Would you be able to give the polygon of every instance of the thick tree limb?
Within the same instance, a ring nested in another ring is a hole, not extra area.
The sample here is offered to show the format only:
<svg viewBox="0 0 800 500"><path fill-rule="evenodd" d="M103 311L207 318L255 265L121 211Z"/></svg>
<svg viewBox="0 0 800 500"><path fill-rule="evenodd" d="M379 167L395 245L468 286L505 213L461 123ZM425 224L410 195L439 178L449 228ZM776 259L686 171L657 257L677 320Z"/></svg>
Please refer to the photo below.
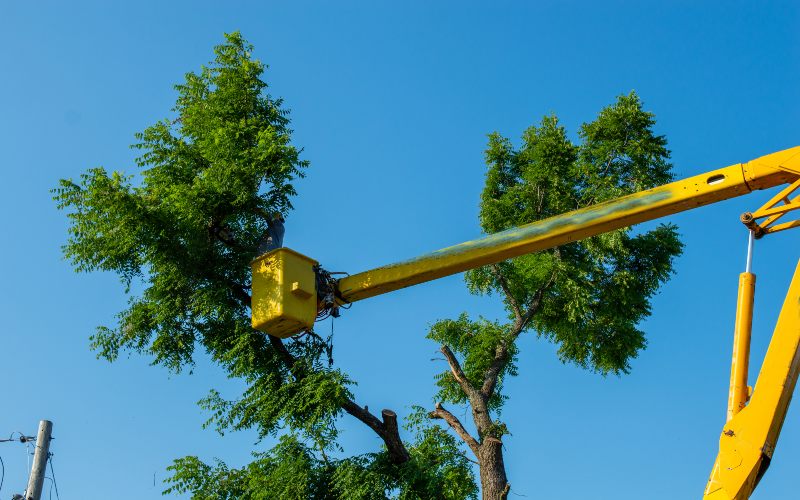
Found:
<svg viewBox="0 0 800 500"><path fill-rule="evenodd" d="M468 431L464 427L458 418L443 407L441 403L437 403L434 410L429 413L429 417L435 419L443 419L469 447L472 450L476 457L479 457L480 446L476 439L470 435Z"/></svg>
<svg viewBox="0 0 800 500"><path fill-rule="evenodd" d="M349 398L344 398L341 405L343 410L371 428L384 442L393 463L400 464L409 460L410 456L400 436L395 412L384 408L382 412L383 422L374 416L366 407L361 407ZM299 370L295 359L280 339L270 335L269 339L271 344L277 351L282 361L292 375L299 380L305 375Z"/></svg>
<svg viewBox="0 0 800 500"><path fill-rule="evenodd" d="M251 308L251 297L247 288L231 279L223 276L214 276L215 279L218 279L227 285L233 293L235 298L244 308Z"/></svg>
<svg viewBox="0 0 800 500"><path fill-rule="evenodd" d="M400 464L408 461L411 457L399 435L396 415L393 411L386 409L382 412L383 422L368 411L366 407L362 408L349 398L345 398L342 404L342 409L368 426L384 441L393 463ZM267 335L271 345L277 353L287 371L298 381L306 375L297 364L294 357L280 338L271 335ZM231 283L234 293L242 305L250 308L250 296L239 287Z"/></svg>
<svg viewBox="0 0 800 500"><path fill-rule="evenodd" d="M381 436L385 443L389 452L392 462L396 464L400 464L404 463L410 459L410 455L400 437L396 412L384 408L381 412L385 434Z"/></svg>
<svg viewBox="0 0 800 500"><path fill-rule="evenodd" d="M410 459L410 455L399 435L396 413L387 409L382 410L382 422L365 408L361 407L349 398L345 398L341 405L343 410L371 428L384 442L393 463L398 464L405 463ZM281 339L271 335L267 335L271 345L278 354L284 366L297 381L306 375L296 363L296 360ZM250 297L245 293L243 298L234 287L234 291L241 303L247 307L250 307Z"/></svg>
<svg viewBox="0 0 800 500"><path fill-rule="evenodd" d="M361 407L349 398L344 398L341 406L344 411L361 421L373 430L384 441L393 463L400 464L409 460L410 456L399 434L396 415L393 411L386 409L382 412L383 422L374 416L366 407ZM298 380L303 377L304 373L300 371L296 365L296 360L288 350L281 339L270 335L269 338L271 345L275 348L284 364L290 372Z"/></svg>
<svg viewBox="0 0 800 500"><path fill-rule="evenodd" d="M385 408L382 412L383 422L366 409L361 407L347 397L341 406L347 413L361 421L373 430L385 443L392 462L396 464L401 464L406 462L411 458L407 450L399 435L396 413Z"/></svg>
<svg viewBox="0 0 800 500"><path fill-rule="evenodd" d="M488 411L487 398L468 381L456 357L447 345L441 345L440 350L444 355L450 367L452 375L468 398L472 412L473 418L480 435L485 433L492 427L492 422Z"/></svg>

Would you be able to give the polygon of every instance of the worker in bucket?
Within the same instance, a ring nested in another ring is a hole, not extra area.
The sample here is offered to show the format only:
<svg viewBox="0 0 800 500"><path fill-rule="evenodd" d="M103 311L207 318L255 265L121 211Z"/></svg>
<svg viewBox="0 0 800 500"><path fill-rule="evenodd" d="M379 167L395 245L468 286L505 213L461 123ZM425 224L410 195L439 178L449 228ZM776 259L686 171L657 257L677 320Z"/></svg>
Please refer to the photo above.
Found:
<svg viewBox="0 0 800 500"><path fill-rule="evenodd" d="M283 247L283 239L285 231L284 222L284 218L280 212L274 212L267 222L268 226L258 246L258 255L261 255L270 251Z"/></svg>

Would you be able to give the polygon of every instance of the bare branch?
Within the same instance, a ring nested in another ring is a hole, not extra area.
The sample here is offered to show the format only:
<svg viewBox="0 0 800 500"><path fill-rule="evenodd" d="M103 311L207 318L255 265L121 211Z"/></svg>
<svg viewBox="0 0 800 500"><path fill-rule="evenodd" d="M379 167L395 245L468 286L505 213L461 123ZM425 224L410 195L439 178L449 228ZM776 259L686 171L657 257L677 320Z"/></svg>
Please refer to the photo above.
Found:
<svg viewBox="0 0 800 500"><path fill-rule="evenodd" d="M447 345L441 345L440 350L444 355L447 361L453 376L456 381L467 396L471 396L476 390L474 389L467 379L456 357Z"/></svg>
<svg viewBox="0 0 800 500"><path fill-rule="evenodd" d="M434 410L429 413L429 417L435 419L443 419L469 447L477 457L479 453L480 446L476 439L470 435L468 431L463 426L459 419L454 415L443 407L441 403L437 403Z"/></svg>
<svg viewBox="0 0 800 500"><path fill-rule="evenodd" d="M384 441L393 463L398 464L405 463L411 458L400 436L395 413L390 410L382 410L383 422L374 416L366 407L362 408L349 398L343 398L342 409L368 426ZM287 370L298 380L302 379L305 375L304 371L296 364L296 360L280 338L271 335L267 335L271 345L276 351Z"/></svg>
<svg viewBox="0 0 800 500"><path fill-rule="evenodd" d="M399 434L396 415L392 410L382 410L383 422L374 416L366 407L362 408L349 398L343 398L342 409L368 426L384 441L393 463L398 464L405 463L411 458ZM298 380L302 379L305 374L294 357L280 338L271 335L267 335L271 345L277 353L287 371ZM231 282L234 294L243 306L250 307L250 296L240 287Z"/></svg>
<svg viewBox="0 0 800 500"><path fill-rule="evenodd" d="M488 399L479 391L473 387L466 377L457 359L448 346L442 345L440 349L444 355L450 366L452 375L459 385L467 397L471 407L473 419L480 434L484 433L491 427L492 423L489 413L487 403Z"/></svg>
<svg viewBox="0 0 800 500"><path fill-rule="evenodd" d="M396 413L385 408L382 412L383 422L367 410L366 406L364 409L348 398L345 398L342 407L347 413L361 421L369 427L383 440L387 447L392 462L396 464L401 464L406 462L410 459L410 455L400 437L397 421Z"/></svg>

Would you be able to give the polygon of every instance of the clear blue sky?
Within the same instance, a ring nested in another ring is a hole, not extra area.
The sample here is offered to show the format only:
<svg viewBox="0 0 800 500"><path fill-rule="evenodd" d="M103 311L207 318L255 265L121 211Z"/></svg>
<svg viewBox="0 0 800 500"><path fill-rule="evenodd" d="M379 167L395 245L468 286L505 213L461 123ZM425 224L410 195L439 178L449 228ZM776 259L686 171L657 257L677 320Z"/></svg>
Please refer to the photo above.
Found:
<svg viewBox="0 0 800 500"><path fill-rule="evenodd" d="M113 275L76 275L59 256L67 224L47 193L60 177L75 177L93 165L132 172L133 134L167 115L175 97L172 85L207 61L225 31L241 30L267 65L271 92L291 107L295 141L311 164L288 222L286 245L320 260L328 269L355 272L477 237L477 201L483 180L486 134L495 130L515 139L545 113L556 112L572 132L620 94L635 89L658 118L657 130L668 137L679 177L743 161L800 143L800 5L796 2L490 2L155 2L4 2L0 6L0 155L3 224L0 269L1 438L15 430L33 434L40 418L54 420L54 466L62 499L157 499L171 459L189 454L242 466L252 451L264 448L250 432L219 436L201 427L206 417L194 404L213 386L233 398L242 387L200 356L193 374L172 375L136 355L111 364L96 360L86 340L96 325L109 323L127 300ZM655 300L653 317L645 324L650 346L634 363L631 376L604 378L558 362L552 346L528 336L521 341L520 376L508 382L506 457L513 497L559 499L699 499L712 463L725 412L736 282L744 263L746 235L737 217L766 199L763 193L674 217L687 246L674 277ZM427 324L465 311L494 318L502 312L495 299L467 295L460 275L357 304L335 323L336 363L358 380L357 400L373 409L392 408L405 415L412 404L432 405L432 375L443 368L434 344L424 339ZM758 368L797 258L799 231L758 241L755 265L758 281L752 367ZM800 468L800 409L791 409L775 457L755 499L797 499L796 471ZM20 443L0 443L6 474L1 499L25 488L26 456ZM380 442L358 422L342 418L346 453L376 450Z"/></svg>

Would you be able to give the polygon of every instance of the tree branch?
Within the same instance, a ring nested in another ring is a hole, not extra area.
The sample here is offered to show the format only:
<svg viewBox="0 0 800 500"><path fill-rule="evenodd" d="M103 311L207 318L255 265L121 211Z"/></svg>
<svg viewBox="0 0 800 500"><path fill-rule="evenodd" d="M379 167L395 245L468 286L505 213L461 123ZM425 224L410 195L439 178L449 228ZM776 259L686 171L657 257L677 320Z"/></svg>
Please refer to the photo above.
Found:
<svg viewBox="0 0 800 500"><path fill-rule="evenodd" d="M457 359L450 349L447 345L441 345L440 350L444 355L450 367L452 375L460 387L467 397L472 411L473 419L481 436L491 428L492 422L488 412L487 398L479 391L473 387L466 377Z"/></svg>
<svg viewBox="0 0 800 500"><path fill-rule="evenodd" d="M550 277L546 283L536 291L528 305L526 311L522 316L522 321L520 325L520 331L525 328L532 317L538 310L545 291L553 284L557 274L557 269L555 265ZM553 256L556 261L560 261L561 257L560 249L557 246L553 251Z"/></svg>
<svg viewBox="0 0 800 500"><path fill-rule="evenodd" d="M298 366L296 366L296 361L293 355L289 351L281 339L271 335L267 335L271 345L277 353L285 367L289 372L289 373L295 377L295 380L301 380L306 374L301 372Z"/></svg>
<svg viewBox="0 0 800 500"><path fill-rule="evenodd" d="M349 398L345 398L341 405L343 410L371 428L385 443L392 462L396 464L401 464L406 462L410 459L410 455L399 435L396 413L387 409L382 410L382 422L365 408L361 407ZM306 375L295 362L297 361L280 338L267 334L270 344L274 348L286 369L298 381ZM233 286L233 290L240 303L246 307L250 307L250 296L238 286Z"/></svg>
<svg viewBox="0 0 800 500"><path fill-rule="evenodd" d="M382 410L382 422L365 408L361 407L349 398L344 398L341 407L346 412L371 428L384 442L393 463L400 464L407 462L411 457L399 435L396 413L387 409ZM298 381L306 375L295 362L297 361L280 338L267 334L270 344L274 348L286 369ZM245 293L243 298L238 292L237 297L244 306L250 307L250 297ZM234 292L240 291L234 287Z"/></svg>
<svg viewBox="0 0 800 500"><path fill-rule="evenodd" d="M480 446L476 439L470 435L468 431L463 426L458 418L443 407L441 403L437 403L434 410L429 413L429 417L435 419L444 419L447 423L469 447L478 458L479 454Z"/></svg>
<svg viewBox="0 0 800 500"><path fill-rule="evenodd" d="M235 297L243 307L247 308L251 308L251 297L248 292L248 288L240 284L235 281L224 276L217 275L213 277L222 281L229 286Z"/></svg>
<svg viewBox="0 0 800 500"><path fill-rule="evenodd" d="M470 383L467 379L457 359L451 350L447 345L441 345L440 350L444 355L447 361L453 376L456 381L467 396L471 396L475 392L475 388Z"/></svg>
<svg viewBox="0 0 800 500"><path fill-rule="evenodd" d="M387 409L382 410L383 422L369 412L366 407L362 408L349 398L345 398L341 405L343 410L371 428L385 443L392 462L396 464L401 464L406 462L410 459L410 455L405 446L399 434L396 413ZM306 374L296 365L296 360L280 338L268 335L270 343L277 352L283 364L296 380L300 380Z"/></svg>
<svg viewBox="0 0 800 500"><path fill-rule="evenodd" d="M347 397L341 406L347 413L361 421L369 427L384 441L391 459L392 463L399 464L405 463L410 459L410 455L400 437L396 413L387 409L382 410L382 414L383 422L366 409L361 407Z"/></svg>
<svg viewBox="0 0 800 500"><path fill-rule="evenodd" d="M517 321L521 321L522 315L519 303L511 292L507 281L500 271L500 270L497 264L492 264L490 267L495 278L498 282L510 305Z"/></svg>
<svg viewBox="0 0 800 500"><path fill-rule="evenodd" d="M483 397L487 399L493 395L500 374L509 360L509 345L514 342L525 328L539 308L545 291L551 286L554 281L556 274L555 269L547 282L535 292L524 314L519 314L515 299L503 288L509 301L515 309L515 314L517 318L512 328L509 339L500 342L496 348L493 361L485 373L483 382L480 392Z"/></svg>

